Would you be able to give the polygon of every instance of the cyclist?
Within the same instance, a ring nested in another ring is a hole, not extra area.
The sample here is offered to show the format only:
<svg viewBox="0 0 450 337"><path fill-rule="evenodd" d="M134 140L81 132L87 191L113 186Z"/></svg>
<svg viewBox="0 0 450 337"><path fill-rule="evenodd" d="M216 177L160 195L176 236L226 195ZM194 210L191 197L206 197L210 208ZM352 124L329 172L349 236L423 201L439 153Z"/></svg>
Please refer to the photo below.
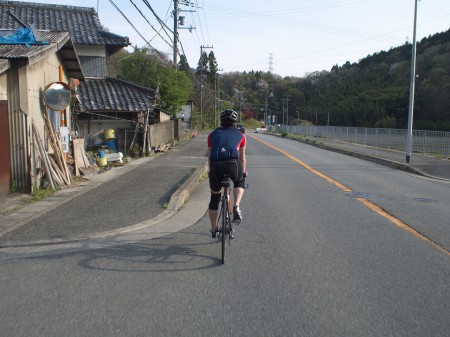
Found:
<svg viewBox="0 0 450 337"><path fill-rule="evenodd" d="M245 154L246 140L246 136L235 127L238 121L238 114L232 110L223 110L220 115L221 126L217 128L208 135L208 150L209 180L211 195L209 207L209 215L211 223L211 228L212 238L216 238L217 230L218 208L221 197L221 179L228 176L233 182L234 187L233 191L234 195L233 218L233 222L239 224L242 219L242 214L239 206L244 193L245 179L247 175L246 168L246 158Z"/></svg>

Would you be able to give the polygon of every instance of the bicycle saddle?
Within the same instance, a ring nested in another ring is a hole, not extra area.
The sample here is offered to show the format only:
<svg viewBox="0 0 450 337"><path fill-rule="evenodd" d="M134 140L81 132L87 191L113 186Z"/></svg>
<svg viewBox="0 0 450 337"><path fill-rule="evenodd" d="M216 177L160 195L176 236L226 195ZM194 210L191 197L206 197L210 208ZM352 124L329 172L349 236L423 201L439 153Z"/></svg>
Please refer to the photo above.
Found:
<svg viewBox="0 0 450 337"><path fill-rule="evenodd" d="M223 187L227 187L229 188L231 186L232 182L232 180L228 177L223 179L222 178L221 185Z"/></svg>

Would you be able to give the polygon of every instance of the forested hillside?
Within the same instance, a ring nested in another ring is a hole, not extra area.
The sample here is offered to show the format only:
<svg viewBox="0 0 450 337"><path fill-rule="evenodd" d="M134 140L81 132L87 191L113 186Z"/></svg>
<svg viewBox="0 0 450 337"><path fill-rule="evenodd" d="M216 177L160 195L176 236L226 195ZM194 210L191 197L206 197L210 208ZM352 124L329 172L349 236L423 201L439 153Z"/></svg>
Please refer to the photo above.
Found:
<svg viewBox="0 0 450 337"><path fill-rule="evenodd" d="M229 101L237 110L240 108L249 117L254 116L261 120L267 99L268 108L277 118L277 124L283 121L283 106L286 112L287 102L282 100L289 99L289 123L300 123L298 119L322 125L378 127L406 128L408 116L409 89L411 77L411 59L412 47L409 42L401 46L370 55L353 64L336 65L328 71L314 72L303 78L288 77L283 78L267 72L227 73L220 76L220 90L224 99ZM417 47L415 108L414 113L414 129L421 129L450 131L450 30L420 40Z"/></svg>
<svg viewBox="0 0 450 337"><path fill-rule="evenodd" d="M196 69L192 69L187 63L186 58L182 55L176 71L168 57L151 50L137 48L130 54L125 50L110 59L110 74L141 85L160 89L161 98L159 106L177 115L181 105L190 99L194 104L192 122L194 127L215 127L217 119L217 110L231 107L242 112L242 119L255 118L263 123L266 108L269 115L276 115L276 123L296 124L309 122L313 124L323 125L373 127L406 128L408 118L409 92L411 77L411 59L412 47L409 42L404 45L370 55L355 63L348 62L343 65L336 65L329 70L313 72L303 78L293 77L283 77L267 72L256 71L227 73L219 75L220 60L216 60L213 51L201 55ZM423 39L418 42L417 50L414 125L415 129L450 131L450 30Z"/></svg>

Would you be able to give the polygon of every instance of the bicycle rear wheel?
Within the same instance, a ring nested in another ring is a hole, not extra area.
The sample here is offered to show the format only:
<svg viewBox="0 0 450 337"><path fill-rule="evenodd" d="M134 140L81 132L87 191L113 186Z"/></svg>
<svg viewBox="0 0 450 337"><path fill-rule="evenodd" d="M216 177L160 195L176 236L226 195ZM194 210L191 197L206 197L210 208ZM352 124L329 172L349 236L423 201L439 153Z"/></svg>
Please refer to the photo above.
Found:
<svg viewBox="0 0 450 337"><path fill-rule="evenodd" d="M226 263L225 262L226 248L227 242L229 235L228 218L229 220L228 209L228 205L227 198L225 197L222 203L222 264Z"/></svg>

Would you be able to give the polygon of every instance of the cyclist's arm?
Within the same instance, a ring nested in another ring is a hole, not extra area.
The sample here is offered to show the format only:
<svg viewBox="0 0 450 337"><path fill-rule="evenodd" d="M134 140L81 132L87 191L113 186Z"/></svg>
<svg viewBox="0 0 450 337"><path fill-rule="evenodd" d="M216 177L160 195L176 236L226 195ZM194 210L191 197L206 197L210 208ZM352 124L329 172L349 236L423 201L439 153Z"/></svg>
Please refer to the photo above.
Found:
<svg viewBox="0 0 450 337"><path fill-rule="evenodd" d="M243 172L246 172L246 160L245 147L240 147L239 150L239 161L240 161L242 166Z"/></svg>
<svg viewBox="0 0 450 337"><path fill-rule="evenodd" d="M208 167L210 167L211 161L210 156L211 158L210 154L211 156L211 147L208 147L207 155L208 157Z"/></svg>
<svg viewBox="0 0 450 337"><path fill-rule="evenodd" d="M208 168L210 167L211 161L211 155L212 145L211 134L209 134L207 138L208 149L207 153L208 159Z"/></svg>

